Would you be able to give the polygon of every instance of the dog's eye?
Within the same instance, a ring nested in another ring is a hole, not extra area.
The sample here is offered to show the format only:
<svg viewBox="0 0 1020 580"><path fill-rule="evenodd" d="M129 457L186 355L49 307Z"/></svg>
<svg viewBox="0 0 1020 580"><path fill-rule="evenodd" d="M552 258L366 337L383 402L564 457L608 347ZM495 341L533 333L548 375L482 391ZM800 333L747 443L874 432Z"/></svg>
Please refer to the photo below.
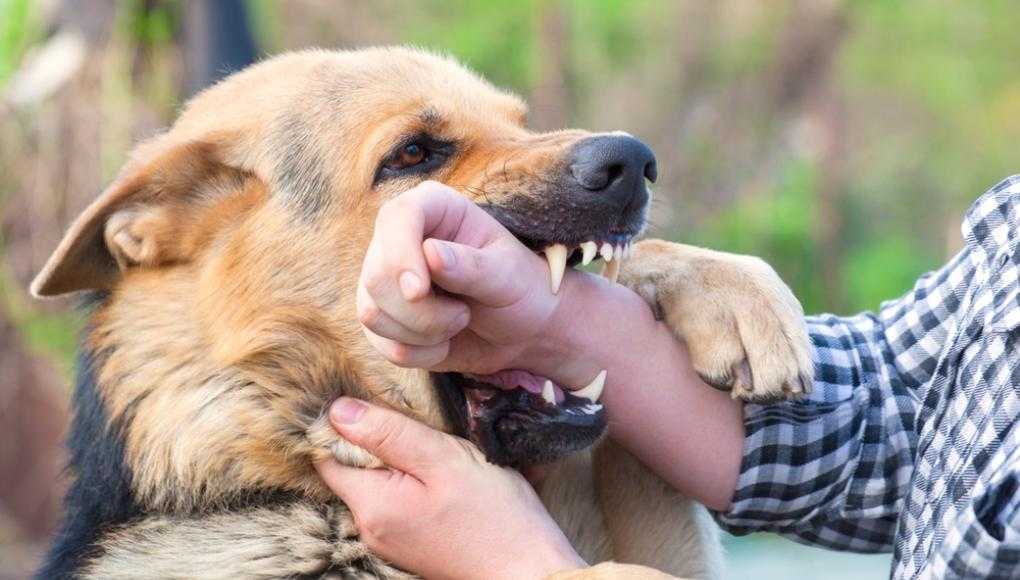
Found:
<svg viewBox="0 0 1020 580"><path fill-rule="evenodd" d="M420 144L416 143L411 143L402 147L397 153L392 160L386 163L387 168L393 170L398 170L408 168L422 163L428 159L428 152L426 148Z"/></svg>
<svg viewBox="0 0 1020 580"><path fill-rule="evenodd" d="M378 167L374 183L378 183L386 179L428 175L442 166L454 155L456 147L454 142L442 140L421 133L399 145L384 158Z"/></svg>

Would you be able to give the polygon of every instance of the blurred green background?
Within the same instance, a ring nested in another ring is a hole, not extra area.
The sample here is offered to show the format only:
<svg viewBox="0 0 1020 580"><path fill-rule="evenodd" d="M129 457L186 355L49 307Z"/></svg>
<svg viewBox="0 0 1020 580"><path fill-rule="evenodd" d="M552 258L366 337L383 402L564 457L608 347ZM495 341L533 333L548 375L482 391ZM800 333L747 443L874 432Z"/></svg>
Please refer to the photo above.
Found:
<svg viewBox="0 0 1020 580"><path fill-rule="evenodd" d="M624 129L654 146L660 167L650 235L763 256L789 282L809 312L849 313L873 308L905 291L921 273L939 265L960 247L959 222L968 203L997 180L1017 171L1020 120L1020 3L1013 1L759 0L675 1L628 0L397 1L241 0L261 56L308 46L343 47L407 42L449 53L529 100L536 129L576 126L599 130ZM61 458L56 445L66 419L67 380L79 322L64 302L35 303L23 291L69 222L119 168L132 144L168 124L195 83L195 57L201 55L202 1L0 0L0 357L0 463L0 578L24 576L53 524ZM731 578L861 578L885 576L889 558L835 555L765 536L729 541Z"/></svg>

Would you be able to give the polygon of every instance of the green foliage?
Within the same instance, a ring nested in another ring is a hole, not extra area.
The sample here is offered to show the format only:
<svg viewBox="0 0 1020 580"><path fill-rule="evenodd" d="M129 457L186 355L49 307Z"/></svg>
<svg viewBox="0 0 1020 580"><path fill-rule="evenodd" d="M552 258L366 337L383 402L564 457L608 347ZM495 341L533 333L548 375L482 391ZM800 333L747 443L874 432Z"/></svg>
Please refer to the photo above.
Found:
<svg viewBox="0 0 1020 580"><path fill-rule="evenodd" d="M145 46L155 46L167 44L173 40L174 32L178 26L179 14L179 3L175 1L165 1L149 7L146 6L144 0L129 0L126 7L122 12L126 26L138 45Z"/></svg>
<svg viewBox="0 0 1020 580"><path fill-rule="evenodd" d="M683 236L684 240L721 250L760 256L769 261L792 287L808 312L820 311L827 304L816 266L817 254L812 238L814 224L817 174L816 167L803 160L795 160L785 167L780 178L772 189L759 195L737 199L732 205L699 231Z"/></svg>
<svg viewBox="0 0 1020 580"><path fill-rule="evenodd" d="M29 348L52 359L64 374L70 377L77 343L77 337L82 325L80 317L74 311L44 312L32 308L23 294L12 290L17 286L9 272L4 269L0 273L0 313L9 318L21 332ZM0 250L3 247L0 239Z"/></svg>
<svg viewBox="0 0 1020 580"><path fill-rule="evenodd" d="M0 0L0 86L1 88L15 69L25 51L38 36L40 32L31 0Z"/></svg>
<svg viewBox="0 0 1020 580"><path fill-rule="evenodd" d="M523 92L530 85L536 62L534 28L539 0L520 0L496 5L486 0L455 0L451 1L429 0L407 6L409 13L401 21L403 25L400 35L404 42L453 55L497 84Z"/></svg>
<svg viewBox="0 0 1020 580"><path fill-rule="evenodd" d="M280 42L280 11L282 7L274 0L246 0L246 6L249 12L249 20L252 26L254 36L263 53L272 54L279 50Z"/></svg>
<svg viewBox="0 0 1020 580"><path fill-rule="evenodd" d="M897 298L914 285L920 270L937 267L936 260L931 258L931 252L919 246L916 240L912 240L901 234L893 234L887 237L876 237L852 248L844 260L842 284L847 290L849 311L857 311L874 309L883 301Z"/></svg>
<svg viewBox="0 0 1020 580"><path fill-rule="evenodd" d="M896 94L911 110L906 113L923 117L926 122L914 126L924 131L909 143L919 153L918 170L953 189L956 203L964 204L983 187L1016 170L1015 140L1020 134L1020 58L1020 35L1015 33L1019 7L1015 1L999 0L977 3L964 0L941 1L930 0L908 3L873 0L853 3L853 32L843 50L842 81L858 99L879 93ZM892 134L898 129L895 123L888 130Z"/></svg>

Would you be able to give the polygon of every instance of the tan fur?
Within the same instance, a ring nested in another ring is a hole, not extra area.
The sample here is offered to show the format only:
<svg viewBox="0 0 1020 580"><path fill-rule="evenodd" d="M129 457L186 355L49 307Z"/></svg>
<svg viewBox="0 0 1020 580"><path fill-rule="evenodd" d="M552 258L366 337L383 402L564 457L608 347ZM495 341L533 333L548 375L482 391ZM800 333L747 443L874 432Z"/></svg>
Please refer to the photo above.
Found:
<svg viewBox="0 0 1020 580"><path fill-rule="evenodd" d="M630 565L611 562L606 562L587 569L562 571L549 576L546 580L669 580L675 577L645 566Z"/></svg>
<svg viewBox="0 0 1020 580"><path fill-rule="evenodd" d="M589 133L577 131L536 134L523 128L524 104L448 60L407 49L373 49L353 52L311 51L280 56L239 73L192 99L171 130L139 146L112 186L77 220L31 288L39 296L92 288L111 292L92 318L88 347L97 357L98 384L112 420L127 424L125 448L135 493L144 509L162 513L109 534L91 566L92 577L119 578L144 568L161 577L267 577L309 573L358 552L351 522L313 471L311 462L331 455L349 465L378 465L374 457L339 438L324 417L329 403L342 394L390 406L439 429L448 429L427 373L390 365L366 343L355 314L354 289L379 206L416 182L405 178L372 186L378 161L409 131L422 126L463 144L456 158L431 176L479 202L542 191L544 173L560 169L566 149ZM719 382L748 353L755 384L735 383L736 395L772 394L808 368L799 307L768 267L745 258L645 243L623 273L623 280L655 303L690 346L697 370ZM573 458L557 468L542 496L586 557L650 564L670 573L717 576L718 541L703 509L676 495L622 450L607 448ZM243 495L266 488L295 494L305 501L283 509L224 512L214 510ZM366 556L361 566L379 576L400 577L394 570Z"/></svg>
<svg viewBox="0 0 1020 580"><path fill-rule="evenodd" d="M810 392L813 374L809 340L800 304L770 266L758 258L729 254L657 240L645 240L635 245L635 257L625 263L619 281L643 296L688 347L694 368L706 382L719 388L731 389L733 396L748 400L774 400Z"/></svg>

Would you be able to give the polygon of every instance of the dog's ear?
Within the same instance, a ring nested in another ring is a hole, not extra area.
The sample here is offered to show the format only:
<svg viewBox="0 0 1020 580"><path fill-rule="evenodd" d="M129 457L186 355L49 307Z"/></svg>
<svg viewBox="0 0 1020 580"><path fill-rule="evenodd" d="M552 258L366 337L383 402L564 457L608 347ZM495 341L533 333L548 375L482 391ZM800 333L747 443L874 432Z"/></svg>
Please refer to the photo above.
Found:
<svg viewBox="0 0 1020 580"><path fill-rule="evenodd" d="M209 183L237 173L220 163L217 146L209 142L171 143L157 141L143 146L135 161L129 163L109 187L73 223L55 251L31 285L31 293L37 297L52 296L82 290L109 290L126 268L151 267L186 259L188 250L180 236L182 222L187 221L189 208L195 208L209 201Z"/></svg>

